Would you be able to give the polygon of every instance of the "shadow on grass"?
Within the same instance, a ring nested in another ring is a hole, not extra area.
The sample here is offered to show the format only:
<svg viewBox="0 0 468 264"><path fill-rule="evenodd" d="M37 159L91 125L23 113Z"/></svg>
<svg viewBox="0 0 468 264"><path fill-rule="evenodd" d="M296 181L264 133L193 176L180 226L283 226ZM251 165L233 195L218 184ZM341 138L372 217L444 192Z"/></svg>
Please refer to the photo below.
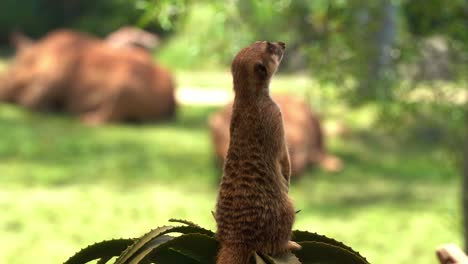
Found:
<svg viewBox="0 0 468 264"><path fill-rule="evenodd" d="M393 210L419 210L431 207L435 204L440 204L440 200L459 192L456 188L460 179L456 169L451 164L445 153L427 146L412 144L401 145L398 140L374 133L364 132L359 132L346 138L334 140L332 152L343 159L345 166L344 170L335 174L326 173L316 168L309 169L306 174L293 182L293 192L297 200L302 202L299 208L311 212L316 212L321 215L336 216L350 215L357 211L376 207L389 208Z"/></svg>
<svg viewBox="0 0 468 264"><path fill-rule="evenodd" d="M405 182L422 181L441 181L454 180L457 176L457 172L450 158L450 154L443 150L440 146L428 144L406 143L399 142L399 139L386 135L379 134L378 132L361 131L348 138L341 140L340 147L336 152L344 161L346 167L346 171L355 174L375 175L375 177L382 177L388 179L401 180Z"/></svg>
<svg viewBox="0 0 468 264"><path fill-rule="evenodd" d="M439 210L444 211L447 204L447 199L452 200L454 193L458 193L457 182L449 180L445 183L430 181L424 182L406 181L401 178L385 178L378 175L368 174L363 170L361 177L346 173L338 175L328 175L321 173L313 178L311 177L305 177L295 182L291 188L292 195L296 203L296 208L313 215L315 214L323 216L343 218L362 213L371 210L379 210L386 211L390 216L394 211L403 212L421 212L427 210ZM452 205L453 201L448 204Z"/></svg>
<svg viewBox="0 0 468 264"><path fill-rule="evenodd" d="M23 185L32 185L36 184L53 185L107 181L117 184L143 184L149 181L181 181L181 179L189 179L193 180L202 178L209 183L211 177L216 176L211 161L211 145L205 127L207 115L215 108L182 108L174 122L149 125L125 125L115 124L96 127L88 127L79 123L77 119L55 114L45 114L28 112L9 105L0 105L0 129L3 139L0 143L0 170L3 175L0 180Z"/></svg>

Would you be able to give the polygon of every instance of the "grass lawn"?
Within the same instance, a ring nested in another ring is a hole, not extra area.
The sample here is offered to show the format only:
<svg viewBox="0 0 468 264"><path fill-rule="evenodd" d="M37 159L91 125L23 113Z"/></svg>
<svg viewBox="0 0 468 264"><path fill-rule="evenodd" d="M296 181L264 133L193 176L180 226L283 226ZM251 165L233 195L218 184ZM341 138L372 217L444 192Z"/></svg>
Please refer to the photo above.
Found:
<svg viewBox="0 0 468 264"><path fill-rule="evenodd" d="M0 263L61 263L81 248L94 242L112 238L139 236L150 229L167 223L168 218L186 218L211 229L215 227L210 211L214 209L217 187L221 172L214 163L211 143L206 125L206 117L217 108L197 106L182 106L175 121L161 124L140 126L114 125L88 127L80 124L76 118L65 115L31 113L10 105L0 104L0 259ZM291 195L300 210L295 228L318 232L342 241L359 251L373 263L436 263L434 250L437 245L449 242L461 243L461 233L458 201L460 180L442 152L428 145L409 144L402 146L393 139L372 131L373 107L350 110L337 101L327 109L333 119L339 116L353 128L353 133L345 138L333 138L328 141L331 152L343 158L346 168L338 174L328 174L313 168L292 183ZM178 76L179 85L198 87L230 86L230 79L225 80L226 73L196 73L181 72ZM310 81L301 77L278 77L278 84L293 85L294 91L302 91Z"/></svg>

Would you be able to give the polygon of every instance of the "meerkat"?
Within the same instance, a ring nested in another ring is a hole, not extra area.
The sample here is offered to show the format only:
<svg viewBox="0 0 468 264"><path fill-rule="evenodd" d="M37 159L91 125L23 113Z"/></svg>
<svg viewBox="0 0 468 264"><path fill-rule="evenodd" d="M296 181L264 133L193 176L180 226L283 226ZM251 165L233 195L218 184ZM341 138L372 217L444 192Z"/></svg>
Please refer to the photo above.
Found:
<svg viewBox="0 0 468 264"><path fill-rule="evenodd" d="M220 249L217 259L217 264L242 264L247 263L255 251L274 256L279 256L300 248L297 243L290 241L292 227L295 217L295 211L292 203L288 196L289 183L291 171L290 161L286 143L281 111L277 104L270 98L269 84L281 61L285 50L285 44L281 42L273 42L261 41L253 44L241 50L234 59L231 66L235 94L230 125L230 142L224 167L224 171L218 194L215 215L217 226L217 238L220 244Z"/></svg>

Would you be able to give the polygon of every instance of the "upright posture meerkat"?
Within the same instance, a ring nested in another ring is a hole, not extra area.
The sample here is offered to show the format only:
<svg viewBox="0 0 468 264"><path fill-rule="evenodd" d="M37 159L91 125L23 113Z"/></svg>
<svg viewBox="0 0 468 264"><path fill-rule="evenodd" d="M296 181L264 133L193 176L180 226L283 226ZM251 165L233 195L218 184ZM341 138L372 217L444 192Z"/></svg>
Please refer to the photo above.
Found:
<svg viewBox="0 0 468 264"><path fill-rule="evenodd" d="M274 256L278 256L286 253L290 250L301 248L298 244L290 241L291 231L295 216L293 205L288 196L288 189L291 170L289 156L286 144L281 112L279 108L270 96L269 89L270 80L280 64L286 45L282 42L268 42L264 41L255 43L241 50L233 60L231 68L233 79L235 95L230 126L230 142L217 201L215 217L217 224L217 237L221 246L217 260L217 264L243 264L248 262L254 251L260 252Z"/></svg>

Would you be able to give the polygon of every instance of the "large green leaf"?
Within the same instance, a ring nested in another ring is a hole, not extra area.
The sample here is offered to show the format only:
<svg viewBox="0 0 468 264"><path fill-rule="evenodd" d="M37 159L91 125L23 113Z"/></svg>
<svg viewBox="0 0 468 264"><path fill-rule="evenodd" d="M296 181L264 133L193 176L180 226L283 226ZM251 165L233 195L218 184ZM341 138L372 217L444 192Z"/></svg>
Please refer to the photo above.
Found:
<svg viewBox="0 0 468 264"><path fill-rule="evenodd" d="M133 254L125 263L132 264L137 264L141 263L144 258L157 247L173 239L174 239L174 237L166 235L161 235L147 243Z"/></svg>
<svg viewBox="0 0 468 264"><path fill-rule="evenodd" d="M334 239L316 233L312 233L306 231L294 230L292 236L293 241L298 242L320 242L335 246L341 248L350 252L360 257L360 258L365 260L365 258L364 257L360 255L360 253L354 250L350 247Z"/></svg>
<svg viewBox="0 0 468 264"><path fill-rule="evenodd" d="M200 262L199 261L176 250L170 248L166 250L162 250L158 252L157 257L152 256L154 255L149 255L144 258L141 262L143 264L155 263L162 264L168 264L172 263L176 264L180 263L181 264L200 264Z"/></svg>
<svg viewBox="0 0 468 264"><path fill-rule="evenodd" d="M166 242L171 239L167 237L164 239L159 239L159 237L163 236L170 233L177 233L186 234L197 233L212 237L214 233L211 231L197 226L191 225L186 225L184 226L179 226L175 227L171 226L165 226L154 229L147 233L141 237L121 255L115 264L129 264L138 263L142 259L155 248L161 244Z"/></svg>
<svg viewBox="0 0 468 264"><path fill-rule="evenodd" d="M96 264L105 264L114 257L110 256L106 256L108 257L104 257L100 258Z"/></svg>
<svg viewBox="0 0 468 264"><path fill-rule="evenodd" d="M269 263L267 259L266 261L262 256L259 255L261 254L254 253L255 264L272 264L274 263L270 261Z"/></svg>
<svg viewBox="0 0 468 264"><path fill-rule="evenodd" d="M318 242L322 242L344 248L352 251L352 248L336 240L314 232L314 233L306 231L296 230L294 230L292 234L292 240L296 242L314 241Z"/></svg>
<svg viewBox="0 0 468 264"><path fill-rule="evenodd" d="M101 259L105 259L109 260L110 258L119 256L124 250L135 241L131 239L114 239L116 240L111 240L99 242L89 246L81 250L67 260L64 264L82 264L87 263L91 261ZM100 263L105 263L104 261Z"/></svg>
<svg viewBox="0 0 468 264"><path fill-rule="evenodd" d="M215 237L215 233L186 220L171 219L170 222L185 224L181 226L165 226L154 229L137 239L123 239L106 241L95 244L82 250L69 259L65 264L83 264L93 260L99 260L98 264L104 264L114 257L119 256L115 264L146 264L150 263L167 264L172 263L195 264L210 264L215 263L219 245ZM301 245L302 249L281 257L273 257L260 253L255 253L251 261L257 264L298 264L302 263L323 264L368 264L367 260L351 248L340 242L319 234L302 231L293 231L293 240Z"/></svg>
<svg viewBox="0 0 468 264"><path fill-rule="evenodd" d="M182 219L178 219L172 218L168 220L169 222L180 223L190 226L201 228L200 226L190 221Z"/></svg>
<svg viewBox="0 0 468 264"><path fill-rule="evenodd" d="M260 253L255 253L256 264L264 263L269 264L301 264L301 263L297 257L292 253L290 253L280 257L273 257Z"/></svg>
<svg viewBox="0 0 468 264"><path fill-rule="evenodd" d="M219 246L218 242L212 237L207 235L201 234L186 234L175 238L163 244L156 248L148 255L146 259L153 261L157 263L174 263L167 259L167 255L173 255L173 252L167 252L169 251L173 251L178 253L191 259L196 261L196 263L201 263L205 264L215 263L218 250Z"/></svg>
<svg viewBox="0 0 468 264"><path fill-rule="evenodd" d="M196 233L205 234L210 236L214 236L215 234L213 231L203 228L200 226L190 221L185 220L181 219L169 219L169 222L180 223L184 224L193 228L194 229L189 229L191 230L184 233Z"/></svg>
<svg viewBox="0 0 468 264"><path fill-rule="evenodd" d="M307 241L298 243L302 246L302 249L296 252L296 256L298 256L301 262L305 264L369 264L365 259L355 253L334 245L326 243L320 242L312 242Z"/></svg>
<svg viewBox="0 0 468 264"><path fill-rule="evenodd" d="M170 230L174 228L175 227L169 226L163 226L152 230L141 237L137 240L136 240L134 244L127 248L123 253L117 260L114 264L123 264L130 263L131 259L138 255L138 251L140 250L147 244L152 240L167 233Z"/></svg>

